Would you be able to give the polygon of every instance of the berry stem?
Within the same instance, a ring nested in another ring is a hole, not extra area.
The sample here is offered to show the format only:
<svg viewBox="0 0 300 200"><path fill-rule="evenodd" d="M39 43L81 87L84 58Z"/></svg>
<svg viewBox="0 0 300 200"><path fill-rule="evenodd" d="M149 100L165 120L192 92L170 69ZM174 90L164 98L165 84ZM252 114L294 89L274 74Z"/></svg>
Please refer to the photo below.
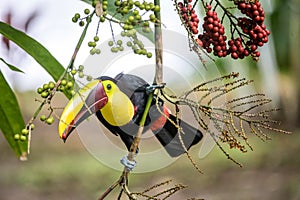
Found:
<svg viewBox="0 0 300 200"><path fill-rule="evenodd" d="M86 35L87 30L90 24L92 18L95 13L95 9L90 16L89 14L88 18L87 16L88 19L84 29L82 33L76 46L70 61L68 66L65 71L62 75L61 78L63 78L68 70L72 70L73 69L73 65L80 48Z"/></svg>

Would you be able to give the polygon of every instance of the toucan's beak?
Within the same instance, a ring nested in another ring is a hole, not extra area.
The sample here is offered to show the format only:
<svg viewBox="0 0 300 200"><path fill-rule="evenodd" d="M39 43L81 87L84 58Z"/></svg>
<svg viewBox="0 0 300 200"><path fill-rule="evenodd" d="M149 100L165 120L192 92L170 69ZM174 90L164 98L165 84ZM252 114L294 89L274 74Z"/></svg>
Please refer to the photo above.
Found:
<svg viewBox="0 0 300 200"><path fill-rule="evenodd" d="M107 103L108 99L102 84L100 80L94 80L86 85L69 101L62 114L60 119L59 126L59 133L61 138L65 141L72 131L83 121L91 115L99 110Z"/></svg>

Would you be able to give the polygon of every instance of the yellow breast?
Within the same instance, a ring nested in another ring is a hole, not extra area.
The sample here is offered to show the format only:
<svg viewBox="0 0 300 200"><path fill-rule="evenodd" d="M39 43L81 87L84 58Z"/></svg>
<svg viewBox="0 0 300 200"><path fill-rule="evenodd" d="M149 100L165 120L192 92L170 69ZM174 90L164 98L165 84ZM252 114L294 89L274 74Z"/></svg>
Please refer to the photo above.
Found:
<svg viewBox="0 0 300 200"><path fill-rule="evenodd" d="M131 121L134 115L134 107L132 103L128 97L124 93L119 90L115 91L108 96L108 103L101 109L101 113L104 119L110 124L114 126L121 126L125 125Z"/></svg>

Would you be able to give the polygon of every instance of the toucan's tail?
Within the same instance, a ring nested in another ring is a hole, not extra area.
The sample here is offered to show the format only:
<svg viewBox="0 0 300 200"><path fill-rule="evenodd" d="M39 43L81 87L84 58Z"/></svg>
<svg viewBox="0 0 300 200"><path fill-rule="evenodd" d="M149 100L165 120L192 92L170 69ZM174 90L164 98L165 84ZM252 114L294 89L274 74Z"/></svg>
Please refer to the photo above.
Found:
<svg viewBox="0 0 300 200"><path fill-rule="evenodd" d="M158 130L152 130L159 141L164 147L168 153L171 157L175 157L179 156L185 152L185 150L179 138L179 132L181 135L181 137L185 146L187 150L192 146L196 144L202 139L203 135L199 130L193 127L187 123L179 119L179 126L183 129L181 133L177 128L170 120L166 120L166 122L162 128ZM169 118L174 122L176 122L176 117L170 113Z"/></svg>

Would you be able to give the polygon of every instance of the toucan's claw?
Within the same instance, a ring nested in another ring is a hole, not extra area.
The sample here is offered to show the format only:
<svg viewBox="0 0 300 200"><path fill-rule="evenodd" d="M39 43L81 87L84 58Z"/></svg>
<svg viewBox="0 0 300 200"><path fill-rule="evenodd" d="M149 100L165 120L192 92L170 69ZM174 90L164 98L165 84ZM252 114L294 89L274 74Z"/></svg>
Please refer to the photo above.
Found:
<svg viewBox="0 0 300 200"><path fill-rule="evenodd" d="M132 171L136 166L137 164L135 160L133 161L128 160L127 156L125 156L120 160L121 164L123 164L125 166L128 171Z"/></svg>

